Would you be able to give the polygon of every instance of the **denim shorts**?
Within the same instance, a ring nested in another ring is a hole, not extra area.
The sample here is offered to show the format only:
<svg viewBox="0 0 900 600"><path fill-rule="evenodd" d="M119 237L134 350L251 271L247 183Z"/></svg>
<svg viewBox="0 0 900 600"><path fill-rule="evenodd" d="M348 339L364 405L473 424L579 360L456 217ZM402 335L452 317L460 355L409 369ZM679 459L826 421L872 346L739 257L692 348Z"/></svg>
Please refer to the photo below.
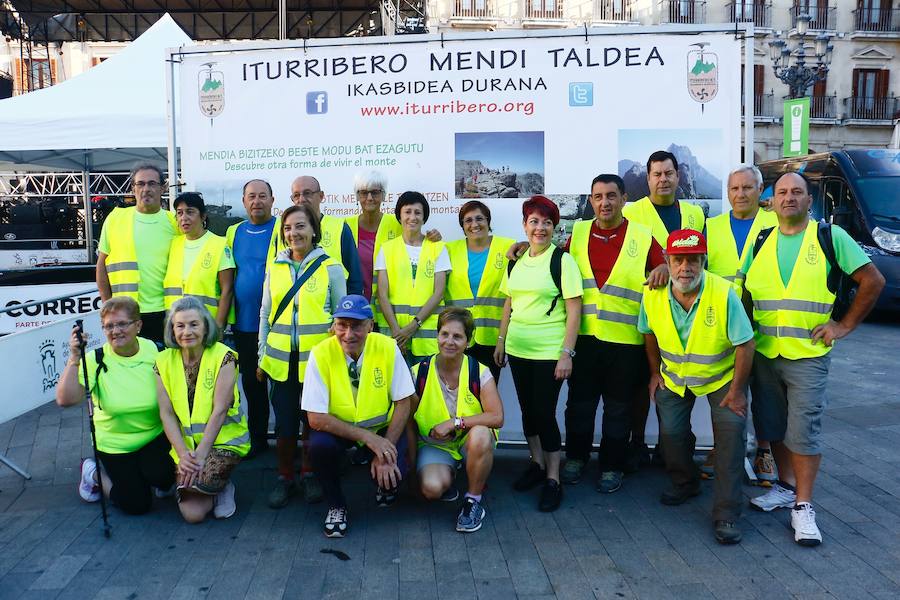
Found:
<svg viewBox="0 0 900 600"><path fill-rule="evenodd" d="M821 455L821 421L827 402L826 388L831 355L793 360L780 357L769 359L757 352L754 357L753 372L751 383L752 402L751 407L757 439L777 442L782 441L789 450L800 455Z"/></svg>

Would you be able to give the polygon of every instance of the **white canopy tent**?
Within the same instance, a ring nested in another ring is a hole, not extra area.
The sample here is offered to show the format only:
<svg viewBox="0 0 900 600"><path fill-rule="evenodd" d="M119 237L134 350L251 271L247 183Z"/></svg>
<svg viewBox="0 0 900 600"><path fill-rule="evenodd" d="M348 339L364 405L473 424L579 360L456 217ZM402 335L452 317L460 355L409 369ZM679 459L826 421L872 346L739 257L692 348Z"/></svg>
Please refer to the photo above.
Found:
<svg viewBox="0 0 900 600"><path fill-rule="evenodd" d="M165 49L192 43L190 39L171 17L167 14L121 52L82 74L52 87L0 101L0 161L79 171L100 171L127 170L136 160L152 158L165 162L168 142Z"/></svg>

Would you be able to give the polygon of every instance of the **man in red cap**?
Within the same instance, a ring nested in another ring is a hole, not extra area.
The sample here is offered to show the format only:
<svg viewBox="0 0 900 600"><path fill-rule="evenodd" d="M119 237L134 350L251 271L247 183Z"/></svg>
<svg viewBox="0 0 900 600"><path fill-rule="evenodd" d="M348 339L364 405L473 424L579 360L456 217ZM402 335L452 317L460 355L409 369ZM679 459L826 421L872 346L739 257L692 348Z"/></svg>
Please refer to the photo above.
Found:
<svg viewBox="0 0 900 600"><path fill-rule="evenodd" d="M754 353L753 330L745 311L730 282L705 270L707 246L704 236L697 231L684 229L672 232L667 239L667 259L670 275L670 285L644 292L638 322L638 330L645 335L646 349L651 371L649 391L660 418L660 439L663 457L673 486L660 497L662 504L677 505L700 493L699 471L693 460L695 438L691 430L690 417L696 397L706 395L710 405L716 449L713 516L716 540L725 545L740 542L741 532L737 525L743 503L741 490L745 444L746 388Z"/></svg>

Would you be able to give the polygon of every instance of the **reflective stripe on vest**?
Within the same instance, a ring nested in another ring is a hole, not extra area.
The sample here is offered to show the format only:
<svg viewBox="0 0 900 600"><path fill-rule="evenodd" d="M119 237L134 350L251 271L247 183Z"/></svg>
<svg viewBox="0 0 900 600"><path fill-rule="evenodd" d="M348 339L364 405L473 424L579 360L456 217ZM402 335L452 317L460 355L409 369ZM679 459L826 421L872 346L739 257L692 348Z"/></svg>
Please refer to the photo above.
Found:
<svg viewBox="0 0 900 600"><path fill-rule="evenodd" d="M440 440L428 436L433 427L451 418L439 381L435 356L429 358L429 368L424 390L414 417L419 435L419 446L428 445L440 448L448 452L457 460L463 459L460 450L465 442L468 431L457 431L452 440ZM462 360L457 386L456 411L453 417L468 417L484 413L484 411L479 399L472 394L469 384L469 370L467 360ZM422 363L415 366L413 380L417 380ZM479 377L487 367L479 364Z"/></svg>
<svg viewBox="0 0 900 600"><path fill-rule="evenodd" d="M822 356L832 349L826 345L812 343L811 331L829 320L835 297L827 288L827 259L817 239L817 223L811 220L807 226L789 282L785 289L780 273L777 254L777 239L780 234L777 230L771 233L754 258L746 277L745 286L752 298L754 320L757 324L756 351L769 358L780 356L792 360Z"/></svg>
<svg viewBox="0 0 900 600"><path fill-rule="evenodd" d="M358 389L354 398L345 356L337 338L331 337L317 344L312 350L319 373L329 396L329 414L345 422L374 431L379 430L390 421L393 414L393 404L390 392L396 354L396 342L390 337L372 332L367 335L363 352Z"/></svg>
<svg viewBox="0 0 900 600"><path fill-rule="evenodd" d="M173 240L170 249L168 266L164 282L165 305L167 310L179 299L184 296L193 296L202 301L214 318L217 316L219 297L221 293L218 278L219 267L226 245L226 239L211 233L207 233L194 263L189 270L187 278L183 279L185 236L179 236Z"/></svg>
<svg viewBox="0 0 900 600"><path fill-rule="evenodd" d="M668 389L683 397L687 387L697 396L713 392L729 382L733 377L735 358L735 349L728 337L728 295L732 285L728 281L706 271L704 275L703 289L696 303L695 315L685 346L681 341L672 316L672 308L668 286L647 291L644 295L644 305L649 327L657 339L662 361L660 372Z"/></svg>
<svg viewBox="0 0 900 600"><path fill-rule="evenodd" d="M444 246L443 242L432 242L426 239L423 241L415 278L413 280L410 259L402 237L386 243L382 246L389 284L389 300L393 306L398 325L402 328L412 322L413 318L426 303L434 292L435 268L437 259ZM437 315L443 303L442 301L416 332L410 342L410 350L413 355L426 356L437 353Z"/></svg>
<svg viewBox="0 0 900 600"><path fill-rule="evenodd" d="M575 223L568 249L575 260L582 275L584 292L582 300L582 313L579 334L592 335L601 340L616 343L639 345L644 343L643 335L637 330L638 317L643 290L647 257L652 241L650 231L642 225L629 222L620 252L605 284L598 289L590 262L588 248L593 221L582 220Z"/></svg>
<svg viewBox="0 0 900 600"><path fill-rule="evenodd" d="M188 392L181 349L167 349L158 354L156 363L161 379L170 399L174 411L179 420L185 445L190 450L195 449L201 442L214 407L214 394L223 360L228 353L236 354L222 343L215 343L212 347L205 349L200 362L194 394L191 408L187 396ZM237 384L237 367L232 402L214 442L214 447L230 450L241 456L246 455L250 447L250 439L245 416L242 412ZM177 464L179 459L174 447L170 453Z"/></svg>
<svg viewBox="0 0 900 600"><path fill-rule="evenodd" d="M328 267L337 264L332 258L327 258L316 271L303 285L288 307L281 314L277 322L273 322L276 310L284 297L291 289L295 280L292 266L281 261L270 264L268 281L271 303L269 318L270 330L265 342L264 353L259 365L273 380L283 382L287 380L289 372L291 349L298 349L298 380L303 383L310 350L318 343L327 337L331 322L331 315L325 309L329 291ZM295 319L303 319L296 326L297 340L292 339Z"/></svg>
<svg viewBox="0 0 900 600"><path fill-rule="evenodd" d="M623 214L630 223L638 223L650 229L654 238L665 248L669 232L649 198L645 197L633 202L627 202L623 208ZM686 201L678 201L681 218L680 229L691 229L699 232L703 230L705 219L703 210L700 206L692 204Z"/></svg>
<svg viewBox="0 0 900 600"><path fill-rule="evenodd" d="M372 262L373 268L371 305L375 316L376 324L381 328L389 327L378 305L377 296L377 275L374 270L375 262L382 247L385 242L401 237L402 232L402 228L399 222L393 214L383 214L376 233ZM359 243L359 215L355 215L344 220L350 228L358 249Z"/></svg>
<svg viewBox="0 0 900 600"><path fill-rule="evenodd" d="M112 295L117 296L127 296L137 300L140 281L140 276L136 253L134 234L134 227L136 208L132 207L125 208L115 208L107 217L102 228L106 231L110 251L106 259L106 269ZM171 231L174 238L183 237L179 235L174 216L170 211L164 211L171 226ZM170 248L166 247L158 250L168 254Z"/></svg>
<svg viewBox="0 0 900 600"><path fill-rule="evenodd" d="M747 254L751 251L759 234L762 229L778 226L777 216L772 212L759 209L754 219L739 256L731 224L731 211L721 214L706 221L708 249L708 261L707 270L724 278L734 283L733 287L740 298L742 291L743 274L741 270Z"/></svg>
<svg viewBox="0 0 900 600"><path fill-rule="evenodd" d="M467 239L460 239L446 244L452 269L448 274L445 298L447 304L469 309L475 321L476 328L471 342L487 346L496 345L506 297L499 291L508 262L506 252L515 241L510 238L493 236L489 248L484 270L481 277L478 290L471 290L468 272L469 268Z"/></svg>

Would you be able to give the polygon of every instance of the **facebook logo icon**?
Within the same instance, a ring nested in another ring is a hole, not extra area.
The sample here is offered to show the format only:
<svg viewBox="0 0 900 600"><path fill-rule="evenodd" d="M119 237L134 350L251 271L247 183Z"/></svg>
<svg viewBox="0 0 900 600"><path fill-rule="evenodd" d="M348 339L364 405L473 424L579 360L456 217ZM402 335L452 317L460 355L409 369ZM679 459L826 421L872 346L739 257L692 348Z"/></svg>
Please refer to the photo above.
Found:
<svg viewBox="0 0 900 600"><path fill-rule="evenodd" d="M326 91L313 91L306 94L306 112L309 114L324 114L328 112L328 96Z"/></svg>
<svg viewBox="0 0 900 600"><path fill-rule="evenodd" d="M585 107L593 105L593 82L570 82L569 87L569 106L578 107Z"/></svg>

